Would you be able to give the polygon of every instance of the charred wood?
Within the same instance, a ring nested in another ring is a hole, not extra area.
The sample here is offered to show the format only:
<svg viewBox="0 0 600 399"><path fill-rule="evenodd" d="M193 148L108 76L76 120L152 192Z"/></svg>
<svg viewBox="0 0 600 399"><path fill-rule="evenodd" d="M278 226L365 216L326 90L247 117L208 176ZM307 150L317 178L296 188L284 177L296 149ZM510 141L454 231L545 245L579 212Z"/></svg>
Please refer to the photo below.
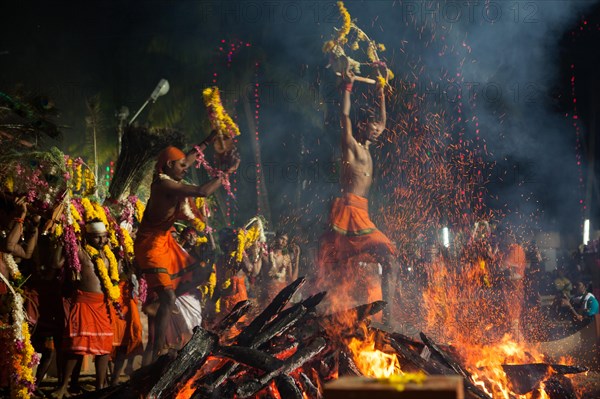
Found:
<svg viewBox="0 0 600 399"><path fill-rule="evenodd" d="M223 332L227 330L233 326L237 322L251 309L252 305L250 301L246 300L237 303L229 313L229 314L222 319L216 327L215 330L219 332Z"/></svg>
<svg viewBox="0 0 600 399"><path fill-rule="evenodd" d="M302 371L299 375L299 380L302 386L304 391L310 399L322 399L322 395L317 385L315 385L311 379L305 374Z"/></svg>
<svg viewBox="0 0 600 399"><path fill-rule="evenodd" d="M252 337L249 341L249 348L255 349L261 345L266 343L275 336L284 332L300 319L306 312L306 308L300 306L293 312L287 314L287 317L277 318L264 329L258 336ZM230 362L217 371L204 378L198 382L198 385L206 385L210 386L209 391L214 390L226 381L237 368L239 365L233 362ZM240 335L244 333L245 329Z"/></svg>
<svg viewBox="0 0 600 399"><path fill-rule="evenodd" d="M280 375L289 373L297 369L321 352L326 346L326 341L322 338L316 338L313 342L306 346L299 349L296 353L286 360L282 366L265 374L257 380L245 383L238 387L236 394L242 398L245 398L253 395L257 392L266 387L271 380Z"/></svg>
<svg viewBox="0 0 600 399"><path fill-rule="evenodd" d="M238 338L238 344L248 346L253 341L253 337L265 327L269 321L273 319L287 304L295 293L305 282L305 277L300 277L289 285L280 291L268 306L244 329Z"/></svg>
<svg viewBox="0 0 600 399"><path fill-rule="evenodd" d="M445 364L446 364L459 375L464 378L465 390L474 397L484 399L491 399L491 397L480 388L474 384L470 373L466 370L456 361L429 338L421 331L420 336L426 346L434 353L442 358Z"/></svg>
<svg viewBox="0 0 600 399"><path fill-rule="evenodd" d="M561 365L535 364L527 364L523 365L501 365L504 370L511 385L512 390L519 395L523 395L530 392L539 387L542 382L550 376L556 374L575 374L587 371L589 370L586 368L573 366Z"/></svg>
<svg viewBox="0 0 600 399"><path fill-rule="evenodd" d="M355 363L351 355L344 350L340 350L339 357L339 365L338 372L339 376L361 376L363 375Z"/></svg>
<svg viewBox="0 0 600 399"><path fill-rule="evenodd" d="M195 374L218 343L218 336L197 326L191 339L181 350L174 361L170 363L161 377L148 394L148 398L157 398L155 399L170 397L174 395L179 385L184 383Z"/></svg>
<svg viewBox="0 0 600 399"><path fill-rule="evenodd" d="M303 399L303 392L292 377L288 375L283 374L275 377L275 382L278 390L282 398L291 399Z"/></svg>
<svg viewBox="0 0 600 399"><path fill-rule="evenodd" d="M421 370L428 375L452 375L456 374L454 371L445 365L438 362L434 359L425 359L417 352L412 348L399 343L393 338L389 336L389 342L390 344L401 358L413 365L414 370Z"/></svg>

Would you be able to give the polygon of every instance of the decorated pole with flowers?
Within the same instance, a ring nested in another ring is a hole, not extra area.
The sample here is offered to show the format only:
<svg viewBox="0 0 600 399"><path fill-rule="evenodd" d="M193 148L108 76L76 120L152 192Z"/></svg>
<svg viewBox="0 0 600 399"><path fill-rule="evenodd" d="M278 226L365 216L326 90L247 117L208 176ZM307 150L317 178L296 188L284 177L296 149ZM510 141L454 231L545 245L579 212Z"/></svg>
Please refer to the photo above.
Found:
<svg viewBox="0 0 600 399"><path fill-rule="evenodd" d="M233 138L239 136L240 132L239 128L223 107L218 87L215 86L204 89L203 93L203 97L212 129L217 132L217 137L215 141L214 147L217 154L222 154L234 150ZM223 186L229 196L233 197L230 181L227 173L217 168L212 167L208 162L199 146L195 147L197 153L196 160L197 160L196 167L202 166L210 176L220 178Z"/></svg>
<svg viewBox="0 0 600 399"><path fill-rule="evenodd" d="M342 76L346 71L351 70L355 73L355 81L373 84L377 83L378 87L382 87L389 86L389 82L394 76L391 70L388 69L386 63L379 58L378 51L385 51L385 45L378 43L368 37L365 32L356 25L342 1L338 1L337 6L343 21L342 27L337 29L332 39L325 42L322 49L324 53L329 56L329 66L332 67L337 76ZM362 42L366 43L366 55L369 62L361 62L349 56L346 49L355 52L360 50ZM376 80L360 76L360 67L364 65L375 68L377 72ZM355 40L348 44L348 37L352 30L355 36Z"/></svg>

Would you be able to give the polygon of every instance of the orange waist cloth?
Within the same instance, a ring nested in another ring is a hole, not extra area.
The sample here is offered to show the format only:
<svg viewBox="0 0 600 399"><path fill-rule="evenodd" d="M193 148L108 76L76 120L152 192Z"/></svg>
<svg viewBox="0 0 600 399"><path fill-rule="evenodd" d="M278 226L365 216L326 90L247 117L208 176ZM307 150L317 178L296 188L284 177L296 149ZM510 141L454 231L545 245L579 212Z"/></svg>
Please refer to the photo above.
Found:
<svg viewBox="0 0 600 399"><path fill-rule="evenodd" d="M103 293L99 293L87 292L78 290L71 305L67 323L65 346L67 351L77 354L102 355L111 353L112 345L113 335L111 321L110 308Z"/></svg>
<svg viewBox="0 0 600 399"><path fill-rule="evenodd" d="M377 229L375 225L370 219L368 212L368 199L349 193L340 198L336 198L333 203L330 215L330 222L333 229L338 233L349 236L358 236L371 233Z"/></svg>
<svg viewBox="0 0 600 399"><path fill-rule="evenodd" d="M244 277L238 276L231 277L231 282L232 290L230 294L221 298L221 308L220 312L225 315L229 313L238 302L243 301L248 299L247 291L245 283Z"/></svg>
<svg viewBox="0 0 600 399"><path fill-rule="evenodd" d="M145 275L149 289L176 289L179 283L183 280L191 278L188 274L192 271L186 268L195 261L177 242L172 235L171 230L163 231L146 229L148 230L138 232L134 246L135 258L139 265Z"/></svg>
<svg viewBox="0 0 600 399"><path fill-rule="evenodd" d="M347 192L344 197L335 199L331 210L330 219L332 231L327 233L321 238L319 256L319 264L340 264L355 256L364 255L366 260L370 258L378 261L387 254L396 255L396 249L392 242L380 231L376 227L368 215L368 199Z"/></svg>
<svg viewBox="0 0 600 399"><path fill-rule="evenodd" d="M121 296L120 301L121 305L121 309L124 319L115 316L112 321L113 335L113 346L123 346L127 348L125 353L129 354L142 349L142 327L137 303L131 294L129 283L123 281L119 283L121 291Z"/></svg>

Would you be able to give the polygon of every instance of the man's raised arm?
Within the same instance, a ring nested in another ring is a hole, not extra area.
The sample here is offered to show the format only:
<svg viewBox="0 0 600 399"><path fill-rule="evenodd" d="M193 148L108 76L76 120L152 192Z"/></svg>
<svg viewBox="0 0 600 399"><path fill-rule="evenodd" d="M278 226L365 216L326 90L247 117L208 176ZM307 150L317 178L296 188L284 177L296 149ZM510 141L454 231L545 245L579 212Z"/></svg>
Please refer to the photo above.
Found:
<svg viewBox="0 0 600 399"><path fill-rule="evenodd" d="M385 95L383 86L379 86L378 91L379 91L380 113L380 121L379 121L381 124L383 129L385 130L387 117L386 112Z"/></svg>
<svg viewBox="0 0 600 399"><path fill-rule="evenodd" d="M341 111L342 137L342 147L347 148L352 145L355 140L352 133L352 128L350 116L351 100L351 95L354 78L354 76L351 71L347 71L344 82L342 85L342 96Z"/></svg>
<svg viewBox="0 0 600 399"><path fill-rule="evenodd" d="M204 151L212 142L216 136L217 135L217 131L216 130L212 130L208 137L198 144L197 147L201 150L199 151ZM195 147L193 147L187 152L186 157L186 162L188 165L192 165L196 160L197 152Z"/></svg>

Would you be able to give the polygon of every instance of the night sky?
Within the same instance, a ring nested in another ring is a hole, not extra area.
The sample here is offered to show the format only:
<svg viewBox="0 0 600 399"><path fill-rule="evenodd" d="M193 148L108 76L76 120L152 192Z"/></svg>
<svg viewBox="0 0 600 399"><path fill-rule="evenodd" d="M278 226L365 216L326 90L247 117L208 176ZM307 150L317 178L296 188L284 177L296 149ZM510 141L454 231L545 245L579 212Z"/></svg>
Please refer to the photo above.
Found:
<svg viewBox="0 0 600 399"><path fill-rule="evenodd" d="M180 128L194 144L209 132L201 92L216 79L228 107L237 116L242 132L239 145L247 168L240 172L238 198L232 206L235 222L241 224L256 212L251 143L255 134L249 130L243 104L246 97L254 108L253 85L260 84L260 141L273 224L297 223L298 228L312 227L315 237L324 225L329 199L338 192L334 169L339 156L335 81L320 48L340 23L334 2L216 1L135 1L41 2L3 2L0 32L0 90L11 94L19 90L48 96L60 112L59 124L64 127L62 140L45 142L75 156L90 157L85 137L86 99L99 95L105 120L100 139L103 148L100 164L117 158L114 111L126 105L132 114L140 107L161 77L170 80L171 92L141 114L139 122ZM594 116L600 112L598 66L599 7L596 1L487 1L468 6L461 2L379 1L347 1L346 6L359 25L388 49L382 54L398 78L394 82L394 96L402 96L403 80L412 75L417 95L426 97L425 105L448 114L456 111L456 86L460 85L465 102L473 100L471 111L478 119L479 138L474 136L475 126L465 122L465 133L480 141L478 149L485 162L496 165L489 179L489 205L503 210L507 223L530 224L535 229L560 230L577 237L584 212L580 199L590 200L592 225L598 226L598 184L587 176L591 159L596 160L598 143L590 132L599 130ZM391 99L388 126L392 131L379 147L386 154L394 154L394 126L400 126L403 101ZM570 75L574 74L581 145L577 148ZM382 195L383 188L376 179L373 195ZM302 217L295 216L291 209L302 209ZM448 76L459 75L449 87ZM226 56L233 43L233 54Z"/></svg>

